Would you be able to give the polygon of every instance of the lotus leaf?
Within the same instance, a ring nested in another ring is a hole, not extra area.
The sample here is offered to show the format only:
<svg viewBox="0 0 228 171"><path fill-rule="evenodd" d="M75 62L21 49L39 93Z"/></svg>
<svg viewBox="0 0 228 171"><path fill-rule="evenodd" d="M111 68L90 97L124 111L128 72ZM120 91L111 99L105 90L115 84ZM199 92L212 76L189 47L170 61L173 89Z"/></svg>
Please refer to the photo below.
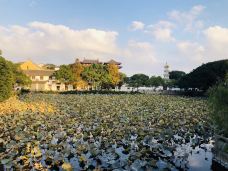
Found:
<svg viewBox="0 0 228 171"><path fill-rule="evenodd" d="M208 107L205 99L163 95L140 94L132 95L79 95L43 94L35 93L28 95L23 95L20 99L14 98L0 104L0 125L0 154L1 164L6 168L14 168L28 170L84 170L144 170L161 169L173 170L178 169L187 170L186 166L188 162L189 154L196 149L201 148L210 151L207 145L210 142L213 135L213 126L210 124Z"/></svg>

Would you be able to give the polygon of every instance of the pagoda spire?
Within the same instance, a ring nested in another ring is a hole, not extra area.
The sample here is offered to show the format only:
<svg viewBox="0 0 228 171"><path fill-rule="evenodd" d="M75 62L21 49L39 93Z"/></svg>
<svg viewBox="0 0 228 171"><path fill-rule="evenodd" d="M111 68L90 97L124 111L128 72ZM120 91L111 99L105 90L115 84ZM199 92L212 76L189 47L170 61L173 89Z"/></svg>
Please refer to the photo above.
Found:
<svg viewBox="0 0 228 171"><path fill-rule="evenodd" d="M169 78L169 72L170 72L169 70L169 66L166 61L164 68L164 75L163 73L164 79L168 80Z"/></svg>

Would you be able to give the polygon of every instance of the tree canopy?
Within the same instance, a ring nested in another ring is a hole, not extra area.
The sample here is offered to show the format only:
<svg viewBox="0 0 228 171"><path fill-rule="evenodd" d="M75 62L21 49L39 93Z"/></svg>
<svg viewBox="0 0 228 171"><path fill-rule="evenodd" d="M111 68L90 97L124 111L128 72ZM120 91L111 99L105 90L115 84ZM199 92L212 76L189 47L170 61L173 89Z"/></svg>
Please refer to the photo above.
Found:
<svg viewBox="0 0 228 171"><path fill-rule="evenodd" d="M14 81L13 74L13 73L9 64L4 58L0 56L0 101L3 101L7 99L11 96L13 88Z"/></svg>
<svg viewBox="0 0 228 171"><path fill-rule="evenodd" d="M209 106L211 110L211 115L212 119L218 127L219 129L217 130L219 134L224 134L227 138L228 136L228 96L228 75L227 73L225 81L221 83L217 86L215 86L209 89Z"/></svg>
<svg viewBox="0 0 228 171"><path fill-rule="evenodd" d="M19 64L16 64L10 61L7 61L8 64L12 72L13 76L13 82L18 85L20 86L24 86L32 84L31 83L31 79L22 72L19 66Z"/></svg>
<svg viewBox="0 0 228 171"><path fill-rule="evenodd" d="M206 64L204 64L197 68L193 70L193 71L186 75L181 78L178 84L181 88L197 88L201 90L205 91L210 87L220 82L224 81L226 73L228 72L228 60L219 60L221 61L210 62Z"/></svg>
<svg viewBox="0 0 228 171"><path fill-rule="evenodd" d="M117 65L113 64L108 64L107 67L108 72L110 79L110 81L113 86L117 86L120 81L120 75L119 70Z"/></svg>
<svg viewBox="0 0 228 171"><path fill-rule="evenodd" d="M152 76L148 81L147 85L150 86L156 87L161 86L165 85L164 84L164 80L159 76L155 77L157 76Z"/></svg>
<svg viewBox="0 0 228 171"><path fill-rule="evenodd" d="M58 81L59 80L66 82L73 82L73 72L70 66L68 65L61 65L59 70L54 73L54 75Z"/></svg>
<svg viewBox="0 0 228 171"><path fill-rule="evenodd" d="M169 79L177 80L181 79L185 74L186 76L186 73L182 71L174 71L176 70L169 72Z"/></svg>
<svg viewBox="0 0 228 171"><path fill-rule="evenodd" d="M146 86L148 85L149 76L148 76L144 74L136 74L132 76L131 76L128 81L129 86L135 87Z"/></svg>

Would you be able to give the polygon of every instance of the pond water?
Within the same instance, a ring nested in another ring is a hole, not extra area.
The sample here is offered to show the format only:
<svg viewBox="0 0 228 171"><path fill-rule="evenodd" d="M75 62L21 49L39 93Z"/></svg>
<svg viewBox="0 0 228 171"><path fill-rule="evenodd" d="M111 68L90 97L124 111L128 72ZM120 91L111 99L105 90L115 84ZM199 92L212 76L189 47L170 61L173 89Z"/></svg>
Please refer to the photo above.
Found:
<svg viewBox="0 0 228 171"><path fill-rule="evenodd" d="M211 170L212 160L212 154L211 149L210 149L206 151L204 149L197 147L197 149L196 147L194 151L193 149L192 155L191 153L188 158L189 164L189 171L209 171Z"/></svg>

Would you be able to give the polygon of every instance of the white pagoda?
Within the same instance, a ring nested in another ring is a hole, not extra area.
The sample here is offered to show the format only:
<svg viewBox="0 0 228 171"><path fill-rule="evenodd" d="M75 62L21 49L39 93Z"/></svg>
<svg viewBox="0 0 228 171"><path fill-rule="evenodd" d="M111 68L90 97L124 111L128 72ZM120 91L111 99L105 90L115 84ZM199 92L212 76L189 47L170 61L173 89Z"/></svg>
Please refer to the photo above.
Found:
<svg viewBox="0 0 228 171"><path fill-rule="evenodd" d="M163 73L164 79L168 80L169 78L169 71L170 73L169 69L169 65L167 63L167 61L164 67L164 75Z"/></svg>

